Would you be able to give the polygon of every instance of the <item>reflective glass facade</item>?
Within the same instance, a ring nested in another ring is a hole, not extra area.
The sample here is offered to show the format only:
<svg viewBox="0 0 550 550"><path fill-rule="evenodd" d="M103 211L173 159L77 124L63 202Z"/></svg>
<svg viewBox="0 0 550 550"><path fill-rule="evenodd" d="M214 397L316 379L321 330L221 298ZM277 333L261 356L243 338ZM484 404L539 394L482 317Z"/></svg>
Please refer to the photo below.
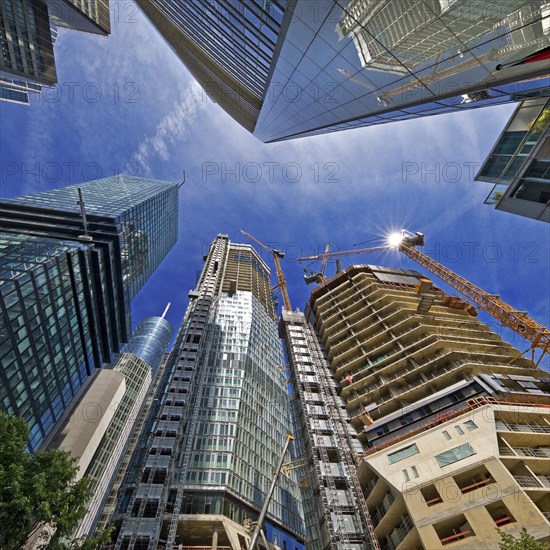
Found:
<svg viewBox="0 0 550 550"><path fill-rule="evenodd" d="M542 97L524 101L518 106L477 175L475 180L490 182L495 184L485 203L493 205L498 209L550 222L550 99Z"/></svg>
<svg viewBox="0 0 550 550"><path fill-rule="evenodd" d="M88 283L86 274L92 253L90 245L0 233L0 407L9 414L21 416L29 424L30 436L28 446L31 451L38 447L67 407L93 369L93 328L91 324L90 311L83 302Z"/></svg>
<svg viewBox="0 0 550 550"><path fill-rule="evenodd" d="M57 81L54 56L54 47L58 26L86 32L105 35L110 33L110 13L108 0L3 0L0 4L0 100L12 101L28 105L28 92L41 92L41 85L54 85ZM24 90L19 83L15 86L8 81L14 76L22 79Z"/></svg>
<svg viewBox="0 0 550 550"><path fill-rule="evenodd" d="M482 106L507 102L538 91L548 94L548 67L548 60L525 64L520 63L525 57L550 45L550 11L545 1L506 0L497 2L473 0L343 0L321 0L317 2L298 0L276 64L254 134L263 141L272 141Z"/></svg>
<svg viewBox="0 0 550 550"><path fill-rule="evenodd" d="M278 41L288 0L229 0L222 2L207 0L137 0L139 6L159 30L204 88L207 94L248 130L253 130L261 107L276 54Z"/></svg>
<svg viewBox="0 0 550 550"><path fill-rule="evenodd" d="M6 0L0 4L0 39L2 54L0 62L0 71L30 79L42 84L52 84L56 82L56 75L49 18L47 5L39 0Z"/></svg>
<svg viewBox="0 0 550 550"><path fill-rule="evenodd" d="M178 190L176 184L122 175L119 175L78 185L73 185L24 196L5 201L6 204L20 205L38 210L53 210L74 215L80 221L80 235L83 229L80 213L77 188L81 188L91 234L100 223L111 225L119 243L123 274L123 282L130 301L133 299L177 240L178 214ZM102 218L96 220L94 216Z"/></svg>
<svg viewBox="0 0 550 550"><path fill-rule="evenodd" d="M276 8L279 19L277 33L269 37L276 44L269 49L262 45L262 56L258 56L260 40L245 44L252 35L244 23L236 25L229 9L211 6L256 5L260 2L185 2L181 0L143 0L140 4L203 87L227 112L263 141L268 142L508 102L548 94L548 54L537 55L550 45L550 8L545 0L300 0L288 3L261 2L263 10L272 15ZM249 8L239 13L262 32L268 27ZM213 12L214 24L204 16L193 16L188 4L201 5L204 12ZM250 99L252 77L262 84L255 93L255 102ZM193 47L182 47L180 36L188 36ZM226 30L230 38L220 38ZM149 3L158 7L148 11ZM240 77L235 81L235 68ZM271 58L269 70L265 64Z"/></svg>
<svg viewBox="0 0 550 550"><path fill-rule="evenodd" d="M156 395L156 400L121 489L115 524L120 527L118 542L121 548L132 549L162 540L172 544L212 546L215 539L220 546L241 547L249 535L244 527L248 521L257 519L287 435L292 429L286 380L281 367L283 361L270 290L269 270L251 246L229 243L227 236L220 235L212 245L196 289L189 294L190 302ZM288 541L288 548L301 550L304 533L299 491L295 480L283 476L277 486L268 514L271 535Z"/></svg>
<svg viewBox="0 0 550 550"><path fill-rule="evenodd" d="M31 428L29 450L35 450L41 444L93 371L112 361L124 342L128 341L131 324L130 307L132 299L177 239L177 185L122 177L86 183L81 186L85 201L89 200L88 227L92 242L82 241L83 224L78 205L76 188L72 187L0 202L0 274L0 376L2 381L0 404L5 411L24 417ZM155 342L134 342L133 346L147 362L156 363L169 339L166 321L154 323Z"/></svg>
<svg viewBox="0 0 550 550"><path fill-rule="evenodd" d="M154 374L158 370L169 343L173 330L169 322L160 317L149 317L141 321L134 333L130 341L124 349L124 353L134 355L150 366Z"/></svg>

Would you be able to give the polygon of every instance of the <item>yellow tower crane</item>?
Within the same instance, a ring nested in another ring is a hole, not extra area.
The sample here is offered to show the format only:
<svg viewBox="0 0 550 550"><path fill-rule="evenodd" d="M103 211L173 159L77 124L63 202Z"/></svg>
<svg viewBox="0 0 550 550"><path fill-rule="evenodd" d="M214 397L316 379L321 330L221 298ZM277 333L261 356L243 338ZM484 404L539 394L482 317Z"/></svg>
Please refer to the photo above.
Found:
<svg viewBox="0 0 550 550"><path fill-rule="evenodd" d="M272 287L272 290L280 288L283 300L283 306L285 310L291 312L292 309L287 289L285 277L280 263L280 259L284 258L284 253L278 249L271 248L248 233L240 229L241 234L253 241L261 247L272 254L275 266L278 284Z"/></svg>
<svg viewBox="0 0 550 550"><path fill-rule="evenodd" d="M488 293L428 256L415 247L424 245L424 235L418 232L414 235L404 229L400 232L390 235L387 246L357 249L353 250L323 253L316 256L298 258L299 261L321 260L325 261L331 258L336 258L390 250L398 250L438 277L470 299L482 309L490 314L504 325L531 342L531 349L534 359L534 352L537 347L543 352L539 359L539 363L545 353L550 352L550 331L545 327L533 319L526 313L517 310L496 296Z"/></svg>

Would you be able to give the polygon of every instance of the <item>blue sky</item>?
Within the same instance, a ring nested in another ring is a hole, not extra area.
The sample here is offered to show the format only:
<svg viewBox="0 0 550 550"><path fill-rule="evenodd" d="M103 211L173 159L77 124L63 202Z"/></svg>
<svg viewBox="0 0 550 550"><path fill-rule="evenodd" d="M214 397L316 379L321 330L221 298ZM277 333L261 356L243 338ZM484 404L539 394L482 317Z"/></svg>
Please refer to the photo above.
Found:
<svg viewBox="0 0 550 550"><path fill-rule="evenodd" d="M181 182L185 170L186 182L180 193L180 240L133 304L134 326L146 315L161 314L167 301L173 302L168 318L177 328L187 305L187 291L193 287L208 246L217 233L227 233L234 241L241 241L240 228L288 253L284 266L293 306L303 308L311 289L302 282L303 266L293 261L297 256L313 254L331 240L340 250L403 227L426 233L427 253L490 292L496 294L548 327L550 323L550 225L498 211L482 203L492 187L472 181L477 167L482 163L514 107L509 105L409 121L268 145L256 140L209 100L150 23L127 2L113 2L112 35L106 38L61 29L55 51L59 82L58 88L33 98L29 107L0 103L1 174L0 197L6 198L106 176L122 171L139 176ZM416 265L391 252L356 258L357 262L393 265L417 269ZM524 351L529 345L483 314L479 316ZM548 357L542 362L548 368Z"/></svg>

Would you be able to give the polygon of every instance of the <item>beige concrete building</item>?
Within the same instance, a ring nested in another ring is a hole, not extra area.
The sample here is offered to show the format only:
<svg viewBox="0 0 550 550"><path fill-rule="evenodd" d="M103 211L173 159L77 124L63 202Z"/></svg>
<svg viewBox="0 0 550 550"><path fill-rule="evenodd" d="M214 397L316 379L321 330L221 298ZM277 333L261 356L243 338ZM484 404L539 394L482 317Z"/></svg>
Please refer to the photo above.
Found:
<svg viewBox="0 0 550 550"><path fill-rule="evenodd" d="M463 299L446 295L418 272L378 266L358 265L347 269L313 290L306 314L318 333L339 386L339 392L365 450L359 473L376 538L381 550L426 548L431 550L452 544L452 548L498 548L499 536L495 528L517 535L523 525L538 540L550 540L550 412L549 403L550 377L477 319L475 308Z"/></svg>
<svg viewBox="0 0 550 550"><path fill-rule="evenodd" d="M380 541L388 540L386 548L419 548L438 549L452 544L452 548L469 549L497 549L500 538L497 528L517 536L523 525L538 540L550 539L550 469L550 409L542 406L493 401L489 398L481 398L448 420L434 425L379 450L374 449L366 455L361 472L361 480L366 488L367 501L375 527L375 534Z"/></svg>

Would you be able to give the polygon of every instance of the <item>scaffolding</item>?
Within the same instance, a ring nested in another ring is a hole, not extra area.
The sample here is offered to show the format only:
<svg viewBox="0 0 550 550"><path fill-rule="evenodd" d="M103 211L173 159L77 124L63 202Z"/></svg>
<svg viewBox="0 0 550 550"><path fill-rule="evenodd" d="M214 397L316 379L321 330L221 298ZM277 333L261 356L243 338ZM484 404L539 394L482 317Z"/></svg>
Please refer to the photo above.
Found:
<svg viewBox="0 0 550 550"><path fill-rule="evenodd" d="M319 525L327 524L326 532L321 534L320 548L344 550L359 549L380 550L365 500L357 477L356 468L362 448L358 440L354 439L343 402L337 394L337 389L329 366L316 335L302 313L283 313L281 322L285 325L286 341L291 371L291 380L294 385L296 396L302 408L302 420L306 451L306 459L310 466L310 476L322 503L324 512L319 516ZM293 336L291 328L301 327L300 338ZM300 342L300 356L294 351Z"/></svg>

